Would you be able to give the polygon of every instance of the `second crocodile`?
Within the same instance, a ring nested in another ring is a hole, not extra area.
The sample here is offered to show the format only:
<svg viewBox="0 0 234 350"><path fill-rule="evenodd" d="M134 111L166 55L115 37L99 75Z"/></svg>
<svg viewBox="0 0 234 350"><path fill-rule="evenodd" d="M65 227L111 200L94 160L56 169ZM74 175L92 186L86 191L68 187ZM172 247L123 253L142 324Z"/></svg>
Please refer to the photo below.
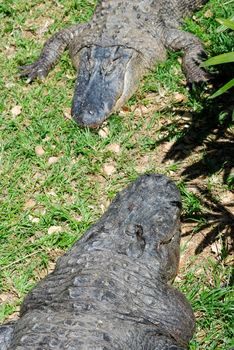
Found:
<svg viewBox="0 0 234 350"><path fill-rule="evenodd" d="M38 60L32 64L21 67L21 76L27 77L29 82L37 78L45 78L50 70L55 64L64 50L68 48L74 65L78 72L72 106L72 115L79 125L90 127L99 127L109 115L120 108L133 94L137 88L139 81L149 69L153 68L155 64L166 59L166 49L180 50L184 52L182 66L188 82L201 82L207 80L207 73L199 66L204 55L204 50L200 41L197 37L180 29L181 22L184 17L190 14L209 0L133 0L129 1L103 0L98 2L93 18L88 23L78 24L58 32L46 42Z"/></svg>
<svg viewBox="0 0 234 350"><path fill-rule="evenodd" d="M183 294L171 286L171 282L175 277L178 269L180 248L180 223L181 201L180 194L174 183L165 176L157 174L142 175L118 195L101 219L88 230L79 241L58 260L54 271L41 281L26 297L21 308L20 317L15 323L0 326L0 350L142 350L186 350L194 331L194 316L190 306Z"/></svg>

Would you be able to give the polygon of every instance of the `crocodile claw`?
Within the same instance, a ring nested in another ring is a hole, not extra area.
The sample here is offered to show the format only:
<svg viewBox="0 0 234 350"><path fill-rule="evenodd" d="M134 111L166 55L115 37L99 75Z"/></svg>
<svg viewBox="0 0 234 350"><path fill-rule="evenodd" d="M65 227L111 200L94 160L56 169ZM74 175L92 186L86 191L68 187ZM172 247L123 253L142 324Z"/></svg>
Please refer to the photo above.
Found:
<svg viewBox="0 0 234 350"><path fill-rule="evenodd" d="M194 83L201 83L206 82L211 79L211 77L209 73L204 69L200 66L207 56L204 50L199 52L195 51L193 52L189 52L189 54L184 56L183 61L183 69L189 84Z"/></svg>
<svg viewBox="0 0 234 350"><path fill-rule="evenodd" d="M20 66L19 69L21 71L19 75L20 77L24 77L27 78L27 83L29 83L37 79L44 80L48 74L48 71L44 68L42 63L41 60L37 60L37 61L29 65Z"/></svg>

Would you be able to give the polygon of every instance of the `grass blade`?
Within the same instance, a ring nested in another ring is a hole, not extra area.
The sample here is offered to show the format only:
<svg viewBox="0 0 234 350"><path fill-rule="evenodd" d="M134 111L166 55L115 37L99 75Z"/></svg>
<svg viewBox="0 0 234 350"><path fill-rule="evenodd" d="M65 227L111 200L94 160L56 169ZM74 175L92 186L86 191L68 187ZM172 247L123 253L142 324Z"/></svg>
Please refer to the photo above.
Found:
<svg viewBox="0 0 234 350"><path fill-rule="evenodd" d="M203 67L207 67L211 65L215 65L227 63L231 63L234 62L234 52L229 52L211 58L207 60L200 65Z"/></svg>
<svg viewBox="0 0 234 350"><path fill-rule="evenodd" d="M217 19L217 23L218 21L221 25L222 26L218 27L217 32L222 32L226 30L228 28L234 30L234 16L233 16L229 19Z"/></svg>
<svg viewBox="0 0 234 350"><path fill-rule="evenodd" d="M234 79L231 80L223 86L212 95L208 98L212 99L218 96L219 96L225 92L229 89L233 87L234 85Z"/></svg>

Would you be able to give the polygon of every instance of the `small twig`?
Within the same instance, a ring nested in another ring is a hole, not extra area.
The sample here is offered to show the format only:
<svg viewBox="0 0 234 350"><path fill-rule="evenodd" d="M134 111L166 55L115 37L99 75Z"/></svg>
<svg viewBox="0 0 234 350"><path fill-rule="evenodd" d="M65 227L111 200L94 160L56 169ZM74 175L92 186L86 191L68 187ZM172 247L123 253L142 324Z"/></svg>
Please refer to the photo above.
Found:
<svg viewBox="0 0 234 350"><path fill-rule="evenodd" d="M1 268L0 267L0 271L1 271L12 266L13 265L14 265L32 256L37 254L38 253L44 251L42 250L43 249L39 250L30 254L27 255L7 265Z"/></svg>

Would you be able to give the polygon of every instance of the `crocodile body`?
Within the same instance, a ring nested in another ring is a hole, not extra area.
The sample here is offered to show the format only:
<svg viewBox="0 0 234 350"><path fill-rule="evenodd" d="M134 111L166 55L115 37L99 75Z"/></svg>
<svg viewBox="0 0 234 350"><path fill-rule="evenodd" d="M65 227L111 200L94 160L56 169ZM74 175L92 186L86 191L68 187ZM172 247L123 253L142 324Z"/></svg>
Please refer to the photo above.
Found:
<svg viewBox="0 0 234 350"><path fill-rule="evenodd" d="M45 78L51 68L58 60L64 49L68 48L74 65L78 72L72 106L72 115L79 125L91 127L98 127L113 112L117 110L130 98L137 88L139 80L143 77L145 73L157 63L166 60L166 49L179 50L184 51L182 66L188 82L199 82L206 81L208 76L199 66L204 55L202 44L197 37L180 29L182 19L190 14L209 0L133 0L129 1L119 0L100 0L97 5L93 18L87 23L76 25L58 32L47 41L38 60L33 64L21 67L22 71L21 76L26 76L30 82L37 77Z"/></svg>
<svg viewBox="0 0 234 350"><path fill-rule="evenodd" d="M78 350L89 350L93 349L106 350L136 350L140 349L155 350L180 350L187 349L187 345L193 334L194 328L194 315L183 294L172 287L171 283L177 272L179 260L180 234L180 215L181 201L179 192L173 182L163 175L150 174L142 176L117 195L107 211L65 255L58 260L55 270L45 278L27 295L21 308L20 318L15 325L3 325L0 329L0 350Z"/></svg>

